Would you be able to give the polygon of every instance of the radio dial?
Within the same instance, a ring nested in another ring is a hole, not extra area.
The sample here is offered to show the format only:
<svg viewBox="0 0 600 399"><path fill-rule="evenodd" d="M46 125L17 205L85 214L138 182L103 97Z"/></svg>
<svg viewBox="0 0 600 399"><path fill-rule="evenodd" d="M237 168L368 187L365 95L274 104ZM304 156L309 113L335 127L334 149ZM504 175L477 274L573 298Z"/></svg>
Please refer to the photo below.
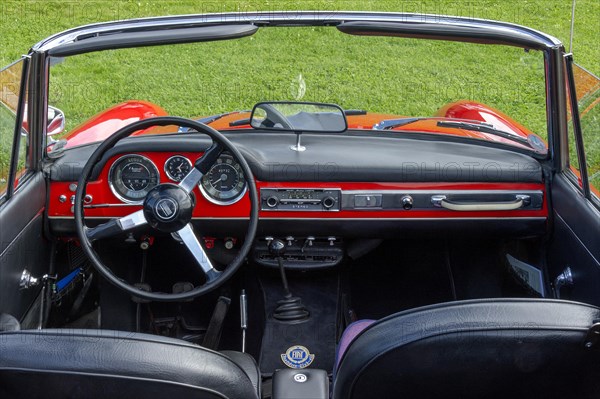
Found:
<svg viewBox="0 0 600 399"><path fill-rule="evenodd" d="M279 201L278 197L273 195L273 196L268 197L266 201L267 206L271 208L275 208L278 205Z"/></svg>
<svg viewBox="0 0 600 399"><path fill-rule="evenodd" d="M327 209L331 209L335 204L335 198L328 196L323 199L322 202L323 207Z"/></svg>

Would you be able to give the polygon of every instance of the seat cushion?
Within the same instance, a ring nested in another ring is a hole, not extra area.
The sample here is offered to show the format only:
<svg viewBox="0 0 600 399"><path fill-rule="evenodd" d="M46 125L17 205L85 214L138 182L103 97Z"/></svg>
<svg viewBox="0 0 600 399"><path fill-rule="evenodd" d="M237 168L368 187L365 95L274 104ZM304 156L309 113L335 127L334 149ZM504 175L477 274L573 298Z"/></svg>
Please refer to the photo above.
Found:
<svg viewBox="0 0 600 399"><path fill-rule="evenodd" d="M261 396L261 383L262 383L260 371L257 364L255 359L251 356L249 354L235 351L222 351L220 352L228 357L245 371L257 392L259 397Z"/></svg>
<svg viewBox="0 0 600 399"><path fill-rule="evenodd" d="M593 345L589 349L585 344L590 327L600 321L600 309L590 305L566 301L543 299L496 299L486 300L460 301L429 306L398 313L371 324L355 337L340 358L333 389L333 399L373 397L380 399L401 397L436 398L443 397L478 398L529 398L533 397L554 398L600 398L600 351ZM360 324L355 328L365 327Z"/></svg>
<svg viewBox="0 0 600 399"><path fill-rule="evenodd" d="M27 330L0 333L0 397L25 397L29 398L50 397L91 398L95 397L128 398L136 397L155 398L175 397L204 398L259 398L256 381L252 381L250 376L259 374L257 368L252 372L252 362L244 357L242 366L238 364L235 356L223 354L179 340L144 334L102 330Z"/></svg>

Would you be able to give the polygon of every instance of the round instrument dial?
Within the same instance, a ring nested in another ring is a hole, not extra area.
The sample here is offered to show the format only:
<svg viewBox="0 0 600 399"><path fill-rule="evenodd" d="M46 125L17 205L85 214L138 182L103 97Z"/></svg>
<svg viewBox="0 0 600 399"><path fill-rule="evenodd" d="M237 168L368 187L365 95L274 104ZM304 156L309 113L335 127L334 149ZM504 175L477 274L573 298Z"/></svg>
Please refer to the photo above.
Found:
<svg viewBox="0 0 600 399"><path fill-rule="evenodd" d="M176 155L169 158L165 163L164 168L165 172L170 179L174 181L179 182L191 171L192 164L190 160L182 155Z"/></svg>
<svg viewBox="0 0 600 399"><path fill-rule="evenodd" d="M124 202L135 204L141 204L150 190L160 183L160 178L158 170L152 161L145 157L140 155L129 154L121 157L113 163L109 171L109 184L111 189L115 196Z"/></svg>
<svg viewBox="0 0 600 399"><path fill-rule="evenodd" d="M203 176L200 185L200 189L204 196L210 201L216 204L223 205L227 205L235 203L242 197L246 190L246 182L244 174L238 162L230 154L222 154L211 168L207 174Z"/></svg>

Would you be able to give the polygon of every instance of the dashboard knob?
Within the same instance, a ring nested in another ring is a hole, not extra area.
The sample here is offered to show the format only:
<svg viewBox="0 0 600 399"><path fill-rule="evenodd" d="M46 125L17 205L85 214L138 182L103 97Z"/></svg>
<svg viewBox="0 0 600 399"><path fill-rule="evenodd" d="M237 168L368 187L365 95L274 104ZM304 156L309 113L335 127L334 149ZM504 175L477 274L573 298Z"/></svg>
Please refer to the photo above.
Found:
<svg viewBox="0 0 600 399"><path fill-rule="evenodd" d="M401 198L402 207L406 210L408 210L412 209L413 205L413 199L410 195L406 195Z"/></svg>
<svg viewBox="0 0 600 399"><path fill-rule="evenodd" d="M327 209L331 209L335 204L335 198L330 196L323 198L322 203L323 207Z"/></svg>
<svg viewBox="0 0 600 399"><path fill-rule="evenodd" d="M279 198L278 197L273 195L273 196L268 197L266 200L266 205L271 208L273 208L277 206L279 202Z"/></svg>

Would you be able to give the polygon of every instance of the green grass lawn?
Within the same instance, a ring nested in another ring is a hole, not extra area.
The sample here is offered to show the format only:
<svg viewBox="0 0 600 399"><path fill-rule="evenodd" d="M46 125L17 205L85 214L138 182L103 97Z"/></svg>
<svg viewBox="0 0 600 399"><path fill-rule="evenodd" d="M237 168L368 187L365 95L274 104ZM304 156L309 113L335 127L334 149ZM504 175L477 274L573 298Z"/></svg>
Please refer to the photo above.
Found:
<svg viewBox="0 0 600 399"><path fill-rule="evenodd" d="M483 102L502 110L540 135L545 137L543 70L540 54L514 48L388 38L353 37L341 34L334 29L312 29L299 34L296 28L262 29L253 37L224 42L124 50L77 56L52 69L50 103L66 111L69 129L105 108L128 99L144 99L161 105L170 113L183 116L195 116L248 108L257 101L269 99L289 99L295 82L301 74L308 87L303 100L330 101L349 109L356 108L407 115L430 115L447 102L466 98ZM0 64L6 64L24 54L31 45L51 34L86 23L152 16L212 12L275 10L284 9L394 11L453 15L501 20L525 25L556 36L568 45L571 1L455 1L302 1L278 3L271 1L224 1L215 2L177 1L37 1L1 2L0 9ZM576 61L600 75L600 0L577 0L574 51ZM588 138L597 147L599 134L595 116L587 126ZM595 174L600 160L599 151L593 151L589 161ZM296 34L303 45L291 48Z"/></svg>
<svg viewBox="0 0 600 399"><path fill-rule="evenodd" d="M0 104L0 193L5 191L8 179L10 163L10 156L12 147L14 127L15 121L12 113L7 108Z"/></svg>
<svg viewBox="0 0 600 399"><path fill-rule="evenodd" d="M600 110L600 106L597 105L590 113L585 115L582 119L582 129L584 132L584 138L588 168L588 173L590 184L600 190Z"/></svg>

